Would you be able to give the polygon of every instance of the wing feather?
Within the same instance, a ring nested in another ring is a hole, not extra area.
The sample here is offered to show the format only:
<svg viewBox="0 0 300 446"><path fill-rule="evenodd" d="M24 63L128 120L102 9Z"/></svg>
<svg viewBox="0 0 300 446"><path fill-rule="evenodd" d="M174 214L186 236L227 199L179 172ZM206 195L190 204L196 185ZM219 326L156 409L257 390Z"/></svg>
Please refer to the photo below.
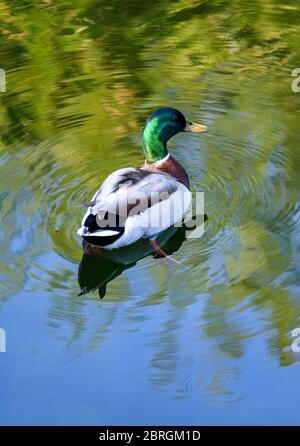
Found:
<svg viewBox="0 0 300 446"><path fill-rule="evenodd" d="M115 213L123 217L141 212L157 202L168 198L172 194L178 190L179 182L168 174L152 172L146 170L133 168L126 168L115 171L107 177L100 188L96 193L89 204L89 213L97 216L97 222L103 219L106 213Z"/></svg>

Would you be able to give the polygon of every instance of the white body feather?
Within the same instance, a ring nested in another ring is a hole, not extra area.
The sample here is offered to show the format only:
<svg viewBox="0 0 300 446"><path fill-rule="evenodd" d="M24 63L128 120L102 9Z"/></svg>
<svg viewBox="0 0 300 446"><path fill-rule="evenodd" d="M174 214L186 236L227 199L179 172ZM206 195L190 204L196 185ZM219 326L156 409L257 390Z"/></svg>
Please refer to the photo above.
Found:
<svg viewBox="0 0 300 446"><path fill-rule="evenodd" d="M134 201L137 197L144 196L150 200L154 193L159 194L169 193L167 197L161 201L156 202L140 212L134 213L134 215L129 214L124 221L124 233L112 243L104 246L107 249L113 249L122 247L133 243L142 238L156 238L160 232L181 221L189 209L191 204L191 195L189 189L168 174L145 171L138 169L129 168L118 170L109 175L100 188L95 194L92 199L91 205L82 220L82 227L76 232L81 236L91 236L99 238L98 246L101 246L101 237L113 236L118 234L118 230L105 228L90 232L86 232L84 224L90 214L97 216L102 215L107 211L113 212L118 208L126 207L126 203Z"/></svg>

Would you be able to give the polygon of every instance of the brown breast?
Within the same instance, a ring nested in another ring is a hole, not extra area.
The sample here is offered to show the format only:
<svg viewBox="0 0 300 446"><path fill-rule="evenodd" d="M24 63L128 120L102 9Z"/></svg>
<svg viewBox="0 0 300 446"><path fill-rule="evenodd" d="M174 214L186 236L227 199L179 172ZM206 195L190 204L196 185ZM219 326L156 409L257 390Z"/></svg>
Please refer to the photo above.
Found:
<svg viewBox="0 0 300 446"><path fill-rule="evenodd" d="M177 163L176 159L171 156L170 155L168 159L162 163L158 164L154 163L148 163L145 161L144 165L140 168L147 170L158 172L162 172L167 173L172 176L174 177L183 184L189 189L190 185L189 184L189 179L187 174L185 170L182 165L178 162Z"/></svg>

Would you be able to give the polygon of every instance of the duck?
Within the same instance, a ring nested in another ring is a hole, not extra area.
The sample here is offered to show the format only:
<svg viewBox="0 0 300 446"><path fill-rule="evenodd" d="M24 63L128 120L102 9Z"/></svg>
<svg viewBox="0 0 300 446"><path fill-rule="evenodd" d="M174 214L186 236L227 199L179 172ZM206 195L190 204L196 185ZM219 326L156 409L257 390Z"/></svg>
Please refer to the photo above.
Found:
<svg viewBox="0 0 300 446"><path fill-rule="evenodd" d="M167 107L163 107L154 111L147 119L142 132L142 143L145 160L140 168L130 167L118 169L108 176L87 204L87 210L83 217L81 225L77 232L90 248L92 253L100 253L102 249L111 250L131 245L141 239L147 239L158 257L168 257L156 241L160 233L175 224L182 221L190 208L191 202L190 181L185 169L168 151L167 142L178 133L183 132L201 133L207 131L207 126L189 121L178 109Z"/></svg>

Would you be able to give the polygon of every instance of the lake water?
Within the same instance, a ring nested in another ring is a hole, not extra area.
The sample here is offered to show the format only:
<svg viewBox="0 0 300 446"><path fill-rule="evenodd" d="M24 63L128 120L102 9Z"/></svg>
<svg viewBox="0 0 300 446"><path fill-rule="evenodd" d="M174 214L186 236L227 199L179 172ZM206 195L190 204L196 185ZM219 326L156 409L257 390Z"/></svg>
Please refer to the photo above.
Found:
<svg viewBox="0 0 300 446"><path fill-rule="evenodd" d="M6 75L6 92L0 92L1 146L0 236L1 256L0 327L6 331L6 352L0 353L0 424L95 424L99 425L234 424L299 424L299 353L292 351L292 330L300 326L300 144L299 127L300 93L292 70L300 66L300 6L294 1L176 1L142 2L134 0L104 2L95 0L56 1L0 0L0 65ZM160 106L176 107L192 120L206 124L210 130L204 135L180 134L170 142L170 152L187 168L193 191L204 191L206 220L203 237L189 240L175 233L167 247L179 265L128 251L126 260L84 257L79 269L83 251L77 232L86 203L107 175L116 168L142 165L140 133L148 114ZM104 291L103 276L111 279ZM87 292L79 296L78 269L80 286Z"/></svg>

